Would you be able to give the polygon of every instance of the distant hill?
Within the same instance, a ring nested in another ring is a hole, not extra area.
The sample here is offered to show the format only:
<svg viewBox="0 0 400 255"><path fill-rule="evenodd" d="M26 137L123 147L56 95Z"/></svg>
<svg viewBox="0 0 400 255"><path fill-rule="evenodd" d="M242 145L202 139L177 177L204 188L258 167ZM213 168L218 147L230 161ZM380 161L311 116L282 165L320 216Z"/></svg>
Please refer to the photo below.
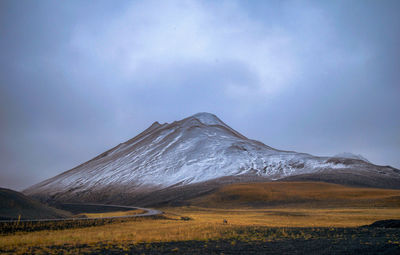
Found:
<svg viewBox="0 0 400 255"><path fill-rule="evenodd" d="M0 188L0 220L18 219L19 215L21 215L21 219L49 219L71 217L71 213L54 208L50 207L35 200L26 196L21 193L8 189Z"/></svg>

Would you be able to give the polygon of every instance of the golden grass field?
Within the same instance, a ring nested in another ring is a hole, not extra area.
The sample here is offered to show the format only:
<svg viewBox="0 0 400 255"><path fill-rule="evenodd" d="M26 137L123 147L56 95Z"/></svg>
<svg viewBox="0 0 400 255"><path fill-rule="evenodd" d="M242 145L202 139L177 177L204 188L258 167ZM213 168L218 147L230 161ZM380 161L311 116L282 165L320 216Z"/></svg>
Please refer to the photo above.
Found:
<svg viewBox="0 0 400 255"><path fill-rule="evenodd" d="M400 190L381 189L373 188L358 188L319 182L270 182L268 183L250 183L234 184L223 187L216 192L193 200L193 204L203 207L219 208L223 207L228 208L259 207L268 208L278 207L323 208L400 208Z"/></svg>
<svg viewBox="0 0 400 255"><path fill-rule="evenodd" d="M191 206L160 208L165 214L165 219L140 219L133 221L91 227L59 230L45 230L28 233L20 232L0 236L0 248L5 250L13 248L20 252L28 251L31 246L73 245L103 243L119 243L160 242L194 240L206 240L222 238L236 238L238 234L235 229L243 227L265 226L270 227L314 227L355 227L370 224L377 220L390 219L400 219L400 190L390 190L346 187L332 184L316 183L257 183L253 184L236 184L227 186L212 194L193 200ZM182 216L193 219L186 221L181 220ZM96 217L100 214L88 214L89 217ZM227 220L229 224L223 224L223 219Z"/></svg>
<svg viewBox="0 0 400 255"><path fill-rule="evenodd" d="M98 218L109 217L126 216L140 214L144 213L146 211L139 209L136 210L122 211L109 212L99 213L82 213L77 215L77 217L84 216L88 218Z"/></svg>

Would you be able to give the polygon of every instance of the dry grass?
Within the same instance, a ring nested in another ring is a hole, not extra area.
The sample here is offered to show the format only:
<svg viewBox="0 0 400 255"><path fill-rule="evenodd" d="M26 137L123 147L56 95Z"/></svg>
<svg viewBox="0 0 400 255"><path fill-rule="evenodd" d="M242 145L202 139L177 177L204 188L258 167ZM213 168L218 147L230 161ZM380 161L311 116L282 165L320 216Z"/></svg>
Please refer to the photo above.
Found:
<svg viewBox="0 0 400 255"><path fill-rule="evenodd" d="M183 208L175 208L165 209L171 213L180 213L192 218L197 222L205 222L217 224L222 223L223 219L227 219L230 226L258 226L281 227L355 227L370 224L377 220L390 219L400 219L400 208L384 208L356 209L346 208L324 209L290 208L254 209L215 209L195 207L185 207Z"/></svg>
<svg viewBox="0 0 400 255"><path fill-rule="evenodd" d="M377 220L392 218L400 220L400 209L317 209L298 209L292 208L284 209L252 210L240 209L236 210L220 209L210 209L190 207L182 208L165 208L166 214L171 219L163 220L153 220L149 219L77 229L58 230L52 231L47 230L29 233L18 233L0 237L0 249L24 249L34 246L71 245L103 243L146 242L196 240L204 240L231 237L237 227L250 226L293 227L351 227L369 224ZM187 216L193 219L189 221L178 220L182 216ZM222 224L223 219L227 219L229 224Z"/></svg>
<svg viewBox="0 0 400 255"><path fill-rule="evenodd" d="M400 190L395 190L371 188L358 188L319 182L268 182L266 183L249 183L228 185L209 195L192 200L192 204L204 207L234 208L237 207L286 207L289 205L293 207L334 208L341 207L359 207L363 208L386 207L400 207Z"/></svg>
<svg viewBox="0 0 400 255"><path fill-rule="evenodd" d="M135 221L78 229L73 229L50 231L41 231L30 233L18 233L11 235L2 236L0 240L0 248L17 248L35 246L44 246L69 244L73 245L82 244L91 244L99 242L111 243L128 241L131 242L148 242L161 241L184 240L204 240L220 236L220 229L228 228L229 226L201 221L159 220L147 220Z"/></svg>
<svg viewBox="0 0 400 255"><path fill-rule="evenodd" d="M126 216L140 214L144 213L146 211L139 209L135 210L123 211L110 212L102 213L84 213L77 215L77 217L81 216L85 216L89 218L98 218L109 217Z"/></svg>

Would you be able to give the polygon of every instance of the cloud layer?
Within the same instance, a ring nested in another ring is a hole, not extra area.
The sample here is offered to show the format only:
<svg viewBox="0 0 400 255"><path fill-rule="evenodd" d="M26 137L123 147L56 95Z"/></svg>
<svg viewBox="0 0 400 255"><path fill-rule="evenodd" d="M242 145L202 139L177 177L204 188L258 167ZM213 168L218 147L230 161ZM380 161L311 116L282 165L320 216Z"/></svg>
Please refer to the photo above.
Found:
<svg viewBox="0 0 400 255"><path fill-rule="evenodd" d="M2 1L0 11L0 120L1 124L0 143L0 185L20 189L73 167L117 144L132 137L155 121L168 122L202 111L213 112L234 128L251 138L258 139L273 147L307 152L319 155L331 155L344 151L362 154L372 162L400 167L400 121L398 117L400 88L399 23L396 12L400 9L397 1L353 1L349 3L338 1L323 2L287 1L250 2L232 1L171 1L97 2L96 7L86 2L71 1L60 4L44 1L39 3Z"/></svg>

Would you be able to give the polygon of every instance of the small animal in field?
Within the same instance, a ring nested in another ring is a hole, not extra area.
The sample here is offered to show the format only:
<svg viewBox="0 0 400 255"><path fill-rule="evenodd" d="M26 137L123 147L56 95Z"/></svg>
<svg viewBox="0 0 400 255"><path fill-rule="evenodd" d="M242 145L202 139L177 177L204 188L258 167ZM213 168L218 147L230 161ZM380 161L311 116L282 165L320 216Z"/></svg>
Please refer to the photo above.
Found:
<svg viewBox="0 0 400 255"><path fill-rule="evenodd" d="M228 224L228 221L225 219L223 219L223 224Z"/></svg>

